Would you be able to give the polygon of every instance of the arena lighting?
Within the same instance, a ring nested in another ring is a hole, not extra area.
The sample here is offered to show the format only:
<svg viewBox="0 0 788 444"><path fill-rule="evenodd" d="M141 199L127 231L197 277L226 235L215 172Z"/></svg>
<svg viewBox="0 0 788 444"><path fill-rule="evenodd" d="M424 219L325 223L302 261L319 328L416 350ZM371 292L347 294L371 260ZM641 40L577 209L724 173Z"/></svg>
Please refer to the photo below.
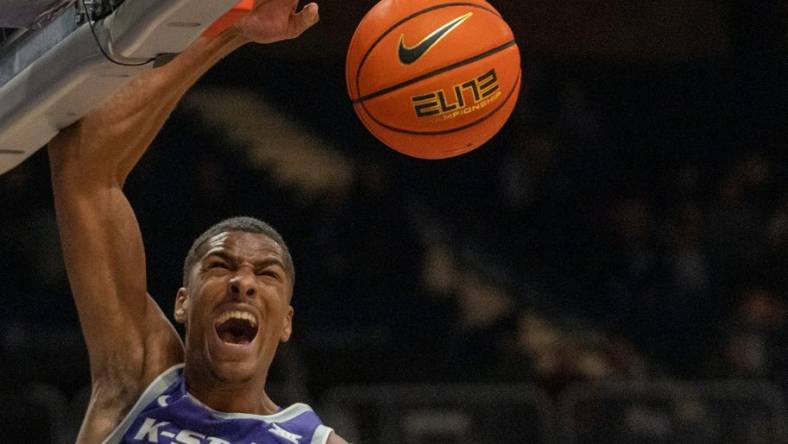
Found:
<svg viewBox="0 0 788 444"><path fill-rule="evenodd" d="M153 68L155 60L164 61L163 55L178 53L233 7L239 0L126 0L118 6L109 6L110 0L79 0L62 8L56 16L43 25L35 25L35 29L19 30L0 46L0 174L7 172L41 148L61 129L75 122L136 75ZM87 20L87 15L102 17L94 21Z"/></svg>

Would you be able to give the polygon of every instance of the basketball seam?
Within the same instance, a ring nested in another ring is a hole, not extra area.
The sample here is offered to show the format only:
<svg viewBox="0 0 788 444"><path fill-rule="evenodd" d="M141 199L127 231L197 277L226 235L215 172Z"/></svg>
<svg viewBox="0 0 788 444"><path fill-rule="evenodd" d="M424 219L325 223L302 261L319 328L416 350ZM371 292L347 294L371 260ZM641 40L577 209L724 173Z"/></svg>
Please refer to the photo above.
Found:
<svg viewBox="0 0 788 444"><path fill-rule="evenodd" d="M392 131L407 134L430 136L444 135L459 131L461 131L481 123L495 114L510 100L514 92L518 87L521 81L522 71L519 72L516 81L504 100L494 110L482 117L474 121L458 127L445 130L435 131L417 131L398 128L390 126L379 121L362 105L365 114L377 124L382 127Z"/></svg>
<svg viewBox="0 0 788 444"><path fill-rule="evenodd" d="M356 83L356 93L360 93L360 72L370 54L373 50L380 42L384 38L396 28L402 24L419 16L427 13L431 11L448 7L459 6L466 6L478 8L488 12L500 18L502 18L500 14L493 10L489 9L477 4L462 2L453 2L433 6L414 13L397 22L381 34L370 46L362 58L357 68L355 77Z"/></svg>
<svg viewBox="0 0 788 444"><path fill-rule="evenodd" d="M445 66L391 86L366 95L352 101L355 104L370 100L418 82L452 70L488 57L516 45L515 40L511 40L499 46L485 51L481 53L450 65Z"/></svg>

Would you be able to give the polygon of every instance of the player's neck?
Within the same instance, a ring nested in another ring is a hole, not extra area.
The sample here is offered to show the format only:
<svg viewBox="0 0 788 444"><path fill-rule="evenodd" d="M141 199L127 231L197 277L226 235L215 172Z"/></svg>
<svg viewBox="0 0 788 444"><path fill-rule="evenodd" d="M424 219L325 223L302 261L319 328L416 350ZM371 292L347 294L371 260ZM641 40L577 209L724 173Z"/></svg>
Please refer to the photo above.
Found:
<svg viewBox="0 0 788 444"><path fill-rule="evenodd" d="M189 394L200 402L214 410L229 413L243 413L261 415L268 415L278 412L278 407L268 396L265 392L265 386L266 376L256 377L250 380L241 382L223 381L209 374L203 376L197 372L191 372L185 368L186 387Z"/></svg>

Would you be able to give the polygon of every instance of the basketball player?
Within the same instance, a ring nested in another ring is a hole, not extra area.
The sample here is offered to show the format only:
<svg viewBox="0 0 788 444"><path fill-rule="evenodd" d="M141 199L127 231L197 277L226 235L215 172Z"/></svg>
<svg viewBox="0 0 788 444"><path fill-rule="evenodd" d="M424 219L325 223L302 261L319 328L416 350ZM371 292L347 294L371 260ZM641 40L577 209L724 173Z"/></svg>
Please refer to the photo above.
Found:
<svg viewBox="0 0 788 444"><path fill-rule="evenodd" d="M298 36L318 20L318 7L312 2L296 13L298 0L257 0L254 9L236 24L215 37L201 37L168 64L141 75L111 98L108 102L56 136L49 146L57 218L66 266L89 354L92 383L91 399L77 441L81 443L292 443L345 443L303 403L282 409L265 394L266 376L279 343L289 340L294 309L290 306L295 272L288 249L277 232L257 220L242 218L219 224L197 239L186 260L183 285L176 295L175 321L185 324L185 345L146 289L146 267L140 229L122 188L125 180L181 97L200 76L223 57L247 42L269 43Z"/></svg>

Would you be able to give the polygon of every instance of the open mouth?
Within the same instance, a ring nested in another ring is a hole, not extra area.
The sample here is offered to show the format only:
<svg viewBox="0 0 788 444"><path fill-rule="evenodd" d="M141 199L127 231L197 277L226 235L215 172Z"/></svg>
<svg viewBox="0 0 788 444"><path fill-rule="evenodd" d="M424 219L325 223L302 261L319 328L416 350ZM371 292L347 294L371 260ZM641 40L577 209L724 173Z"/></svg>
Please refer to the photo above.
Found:
<svg viewBox="0 0 788 444"><path fill-rule="evenodd" d="M243 345L251 343L257 335L258 329L258 324L256 319L251 313L239 311L228 311L221 314L216 322L216 332L221 341L228 344L239 345Z"/></svg>

